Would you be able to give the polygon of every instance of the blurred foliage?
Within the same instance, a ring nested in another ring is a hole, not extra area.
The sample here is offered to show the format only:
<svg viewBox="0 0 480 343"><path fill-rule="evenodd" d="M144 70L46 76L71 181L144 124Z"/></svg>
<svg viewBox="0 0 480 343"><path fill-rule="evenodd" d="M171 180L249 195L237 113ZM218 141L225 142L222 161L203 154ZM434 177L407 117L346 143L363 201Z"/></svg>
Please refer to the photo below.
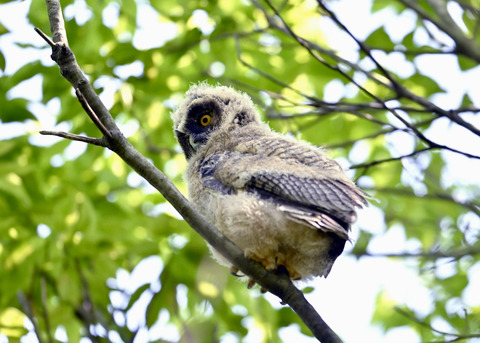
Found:
<svg viewBox="0 0 480 343"><path fill-rule="evenodd" d="M351 78L382 101L393 100L411 124L424 134L441 115L431 113L432 109L385 86L385 74L375 65L360 71L369 59L365 51L358 51L348 63L330 49L317 21L328 15L313 1L273 2L288 27L308 42L308 49L297 42L266 2L234 0L192 1L75 0L63 2L70 46L95 88L111 104L111 112L134 146L184 190L182 175L185 163L172 134L170 114L190 84L201 80L230 84L249 93L274 130L291 133L315 144L330 147L332 156L350 161L359 141L365 142L362 161L368 163L355 169L354 176L379 202L371 204L383 210L386 230L400 225L408 240L419 245L413 268L433 296L432 313L420 314L405 304L396 303L385 290L378 297L372 323L387 329L410 325L423 341L464 337L480 333L480 309L463 302L462 293L469 281L468 270L478 262L480 228L479 224L478 185L442 182L446 156L436 148L409 157L379 164L369 162L400 156L389 140L391 134L405 131L399 120L350 82ZM0 141L0 333L17 343L27 332L23 322L29 316L40 339L47 342L60 326L72 343L85 336L96 342L115 341L118 335L125 342L161 323L174 338L154 337L153 341L218 342L223 336L240 342L254 326L267 342L280 342L279 329L296 323L304 335L311 335L294 313L286 308L277 309L255 291L251 293L208 257L207 245L175 213L159 194L138 178L119 158L101 148L55 139L41 140L35 132ZM10 75L0 74L0 119L3 124L25 123L25 127L39 129L40 115L26 98L8 96L9 89L41 75L41 103L60 126L80 135L99 136L55 66L35 59ZM364 41L367 47L385 55L402 54L409 63L423 53L444 53L450 48L430 37L428 43L421 43L413 37L428 28L418 15L417 24L400 40L392 38L384 26L372 31ZM163 266L158 280L140 285L135 290L125 289L117 278L119 270L131 272L145 257L158 256ZM409 77L387 68L399 84L427 100L444 91L439 83L414 67ZM461 10L465 35L478 43L478 1L453 2ZM49 26L44 1L33 0L28 13L29 22L47 32ZM399 16L408 11L402 1L374 0L371 13L389 10ZM369 242L374 234L366 227L360 227L354 256L369 255ZM129 325L129 313L143 299L149 299L139 328ZM435 272L438 262L435 255L448 258L455 272L447 278ZM326 89L335 83L343 89L336 103L322 102ZM473 56L458 55L460 69L467 70L477 65ZM415 149L432 148L417 135L409 135ZM0 46L0 72L6 69L6 51ZM476 112L467 93L461 107ZM419 7L433 17L436 12L423 0ZM18 48L45 51L46 47L17 44ZM434 330L435 323L441 321L449 330ZM9 29L0 23L0 36L9 34ZM125 300L121 305L114 302L115 293ZM454 298L459 306L449 305Z"/></svg>

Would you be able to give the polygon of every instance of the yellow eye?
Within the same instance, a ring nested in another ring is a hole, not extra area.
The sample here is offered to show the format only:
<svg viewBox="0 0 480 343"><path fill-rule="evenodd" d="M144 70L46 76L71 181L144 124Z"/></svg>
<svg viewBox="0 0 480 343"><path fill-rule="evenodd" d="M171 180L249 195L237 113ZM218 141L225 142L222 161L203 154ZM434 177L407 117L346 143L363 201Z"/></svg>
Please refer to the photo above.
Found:
<svg viewBox="0 0 480 343"><path fill-rule="evenodd" d="M211 121L211 116L208 114L203 115L200 119L200 124L203 126L207 126Z"/></svg>

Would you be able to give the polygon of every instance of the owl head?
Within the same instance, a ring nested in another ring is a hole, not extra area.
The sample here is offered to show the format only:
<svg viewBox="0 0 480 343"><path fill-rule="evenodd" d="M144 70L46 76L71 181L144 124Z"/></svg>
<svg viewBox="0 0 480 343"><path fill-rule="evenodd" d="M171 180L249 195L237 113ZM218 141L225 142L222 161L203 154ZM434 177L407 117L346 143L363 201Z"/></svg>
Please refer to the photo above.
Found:
<svg viewBox="0 0 480 343"><path fill-rule="evenodd" d="M190 87L186 94L185 100L182 102L176 111L172 113L172 117L174 124L174 132L185 155L188 160L206 144L210 138L212 134L221 131L225 133L254 122L260 122L260 118L250 97L244 93L239 92L230 87L224 86L212 86L205 83L200 83Z"/></svg>

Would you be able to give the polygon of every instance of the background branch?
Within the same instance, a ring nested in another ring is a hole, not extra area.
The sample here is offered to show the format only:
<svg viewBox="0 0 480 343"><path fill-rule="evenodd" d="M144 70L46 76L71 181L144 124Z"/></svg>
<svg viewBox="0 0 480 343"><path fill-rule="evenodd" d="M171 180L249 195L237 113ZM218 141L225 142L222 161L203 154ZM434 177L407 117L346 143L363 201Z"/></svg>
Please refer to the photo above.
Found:
<svg viewBox="0 0 480 343"><path fill-rule="evenodd" d="M353 250L350 254L358 258L361 257L373 257L378 258L382 257L397 258L417 258L430 259L451 258L456 260L461 258L465 256L474 256L480 254L480 246L466 246L466 247L453 250L449 250L443 251L439 250L422 252L410 252L388 253L373 253L366 251L357 251Z"/></svg>
<svg viewBox="0 0 480 343"><path fill-rule="evenodd" d="M18 291L17 294L17 298L24 312L28 318L31 322L34 328L34 332L39 342L40 343L44 343L41 332L40 328L39 328L37 320L33 312L32 307L29 300L22 291Z"/></svg>

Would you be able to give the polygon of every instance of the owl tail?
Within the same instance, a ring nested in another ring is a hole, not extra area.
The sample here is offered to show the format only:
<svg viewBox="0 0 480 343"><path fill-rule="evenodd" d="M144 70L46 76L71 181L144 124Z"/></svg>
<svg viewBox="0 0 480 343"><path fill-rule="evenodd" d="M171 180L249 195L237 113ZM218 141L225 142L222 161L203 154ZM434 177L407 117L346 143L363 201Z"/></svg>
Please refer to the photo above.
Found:
<svg viewBox="0 0 480 343"><path fill-rule="evenodd" d="M318 211L296 207L288 205L279 205L278 209L285 213L290 220L291 220L326 233L333 233L337 235L342 239L349 240L348 234L348 230L344 227L336 220L330 216L324 213Z"/></svg>

